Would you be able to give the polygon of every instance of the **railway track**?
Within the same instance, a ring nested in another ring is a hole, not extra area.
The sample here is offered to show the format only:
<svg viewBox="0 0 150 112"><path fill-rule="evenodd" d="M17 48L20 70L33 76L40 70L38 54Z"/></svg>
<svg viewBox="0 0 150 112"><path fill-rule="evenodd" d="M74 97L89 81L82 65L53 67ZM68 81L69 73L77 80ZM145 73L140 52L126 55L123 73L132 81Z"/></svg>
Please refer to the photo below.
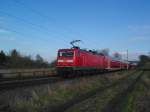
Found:
<svg viewBox="0 0 150 112"><path fill-rule="evenodd" d="M97 94L97 91L99 95L100 94L105 91L105 90L117 85L121 83L133 74L134 74L138 71L131 71L129 75L122 78L116 82L107 86L106 88L106 86L103 88L99 88L93 91L83 94L80 94L82 95L76 97L71 100L70 100L62 105L59 105L53 108L50 109L53 109L48 111L50 112L63 112L69 108L87 99L92 97ZM53 83L57 82L62 81L74 80L74 78L65 79L58 77L49 77L49 79L45 78L41 78L32 80L33 79L28 80L10 81L5 81L1 83L0 84L0 90L5 90L9 89L18 88L26 86L41 85L39 84ZM96 76L94 75L89 75L83 78L89 77ZM102 73L104 74L100 74L103 75L108 75L111 73ZM122 72L118 72L121 74L122 74ZM81 78L83 77L78 77Z"/></svg>
<svg viewBox="0 0 150 112"><path fill-rule="evenodd" d="M14 77L10 78L12 77L8 78L0 78L0 83L8 81L23 80L34 79L43 78L52 77L56 77L56 75L52 75L48 76L49 75L45 76L36 76L22 77Z"/></svg>
<svg viewBox="0 0 150 112"><path fill-rule="evenodd" d="M13 78L8 78L0 79L0 90L6 90L11 89L18 88L26 86L30 86L44 84L53 83L61 81L63 81L71 79L73 80L73 78L65 78L65 79L61 77L58 77L55 73L54 75L41 77L29 77L23 78L25 77ZM104 72L99 75L108 75L113 72L120 72L118 71L111 71L107 72ZM84 75L86 76L81 76L85 78L86 77L91 77L96 75L87 75L88 76ZM75 78L79 78L81 77L77 77ZM97 75L99 74L95 74Z"/></svg>
<svg viewBox="0 0 150 112"><path fill-rule="evenodd" d="M34 78L20 79L7 79L0 82L0 90L6 90L11 89L18 88L26 86L30 86L42 84L51 83L56 83L54 82L65 80L59 77L53 76L50 77L42 77Z"/></svg>
<svg viewBox="0 0 150 112"><path fill-rule="evenodd" d="M125 83L127 79L138 72L140 71L134 71L127 76L111 84L104 87L102 87L90 92L82 94L83 95L78 96L67 102L62 105L57 106L50 110L50 112L65 112L68 108L72 107L77 104L94 96L97 94L101 94L102 93L106 90L118 85L124 82ZM132 88L129 86L132 86L140 79L141 75L143 72L139 74L133 83L128 86L128 88ZM111 110L110 112L112 112Z"/></svg>

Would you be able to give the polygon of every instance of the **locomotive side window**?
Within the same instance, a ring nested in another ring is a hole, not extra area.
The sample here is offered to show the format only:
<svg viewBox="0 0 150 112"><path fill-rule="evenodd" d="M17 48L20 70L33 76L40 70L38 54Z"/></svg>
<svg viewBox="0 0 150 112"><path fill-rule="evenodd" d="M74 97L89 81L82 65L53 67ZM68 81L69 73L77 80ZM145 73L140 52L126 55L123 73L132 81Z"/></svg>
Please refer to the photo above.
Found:
<svg viewBox="0 0 150 112"><path fill-rule="evenodd" d="M73 51L62 51L58 53L58 56L61 57L73 57Z"/></svg>

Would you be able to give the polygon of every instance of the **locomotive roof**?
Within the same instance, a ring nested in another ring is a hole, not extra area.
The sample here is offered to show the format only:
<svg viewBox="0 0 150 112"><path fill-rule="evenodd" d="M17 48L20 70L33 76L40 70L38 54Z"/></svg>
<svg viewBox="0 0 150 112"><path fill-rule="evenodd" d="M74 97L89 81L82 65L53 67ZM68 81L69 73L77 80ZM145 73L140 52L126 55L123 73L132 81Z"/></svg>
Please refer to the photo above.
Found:
<svg viewBox="0 0 150 112"><path fill-rule="evenodd" d="M68 51L73 50L78 50L86 52L91 53L95 55L107 56L102 53L99 53L95 50L91 50L81 49L78 47L74 47L72 48L60 49L58 50L61 51L65 51L70 50Z"/></svg>

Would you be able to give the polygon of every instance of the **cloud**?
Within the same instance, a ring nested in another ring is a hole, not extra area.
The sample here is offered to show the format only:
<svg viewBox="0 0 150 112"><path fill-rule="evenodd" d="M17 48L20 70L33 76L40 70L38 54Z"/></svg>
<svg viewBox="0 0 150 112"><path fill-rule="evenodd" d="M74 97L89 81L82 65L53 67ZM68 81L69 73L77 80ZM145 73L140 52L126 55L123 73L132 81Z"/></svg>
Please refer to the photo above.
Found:
<svg viewBox="0 0 150 112"><path fill-rule="evenodd" d="M136 60L138 60L140 55L145 54L143 55L147 55L149 53L146 51L130 51L129 49L128 54L128 60L133 60L131 61ZM123 60L127 60L127 51L121 51L117 53L121 54Z"/></svg>
<svg viewBox="0 0 150 112"><path fill-rule="evenodd" d="M0 20L4 19L4 17L0 16Z"/></svg>
<svg viewBox="0 0 150 112"><path fill-rule="evenodd" d="M150 41L150 37L145 36L147 37L141 36L137 37L139 36L130 38L130 40L136 42L134 41L139 42L145 42Z"/></svg>
<svg viewBox="0 0 150 112"><path fill-rule="evenodd" d="M142 33L150 33L150 25L129 25L128 28L131 32Z"/></svg>
<svg viewBox="0 0 150 112"><path fill-rule="evenodd" d="M0 29L0 33L9 33L9 31L5 29L1 28Z"/></svg>
<svg viewBox="0 0 150 112"><path fill-rule="evenodd" d="M129 25L128 28L130 31L134 31L134 32L138 30L137 26Z"/></svg>
<svg viewBox="0 0 150 112"><path fill-rule="evenodd" d="M0 25L3 25L5 20L5 18L1 16L0 17Z"/></svg>
<svg viewBox="0 0 150 112"><path fill-rule="evenodd" d="M12 37L10 37L2 36L1 38L0 36L0 40L3 41L15 41L16 39Z"/></svg>
<svg viewBox="0 0 150 112"><path fill-rule="evenodd" d="M0 17L0 21L2 21L4 19L1 15Z"/></svg>
<svg viewBox="0 0 150 112"><path fill-rule="evenodd" d="M6 20L4 17L0 16L0 34L3 33L8 33L9 31L8 30L3 28L5 25L6 27L5 21L6 23L5 19Z"/></svg>
<svg viewBox="0 0 150 112"><path fill-rule="evenodd" d="M150 39L150 25L129 25L128 28L130 32L131 32L133 36L130 38L129 37L129 41L134 42L147 42L148 41L149 43Z"/></svg>

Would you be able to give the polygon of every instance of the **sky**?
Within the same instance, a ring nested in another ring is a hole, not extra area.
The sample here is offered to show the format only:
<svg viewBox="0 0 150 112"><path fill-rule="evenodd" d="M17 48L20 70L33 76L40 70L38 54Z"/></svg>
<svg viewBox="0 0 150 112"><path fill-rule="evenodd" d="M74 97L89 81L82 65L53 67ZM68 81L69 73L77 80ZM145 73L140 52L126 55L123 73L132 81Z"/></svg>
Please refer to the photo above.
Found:
<svg viewBox="0 0 150 112"><path fill-rule="evenodd" d="M70 41L78 39L83 41L79 44L81 48L94 49L98 49L109 48L112 55L114 52L118 52L125 56L127 48L129 52L129 59L132 60L137 59L138 55L146 53L150 51L150 13L150 0L0 0L0 50L3 50L8 53L12 49L16 49L25 55L30 55L34 57L37 53L44 57L47 61L51 61L56 58L57 50L61 48L71 48Z"/></svg>

